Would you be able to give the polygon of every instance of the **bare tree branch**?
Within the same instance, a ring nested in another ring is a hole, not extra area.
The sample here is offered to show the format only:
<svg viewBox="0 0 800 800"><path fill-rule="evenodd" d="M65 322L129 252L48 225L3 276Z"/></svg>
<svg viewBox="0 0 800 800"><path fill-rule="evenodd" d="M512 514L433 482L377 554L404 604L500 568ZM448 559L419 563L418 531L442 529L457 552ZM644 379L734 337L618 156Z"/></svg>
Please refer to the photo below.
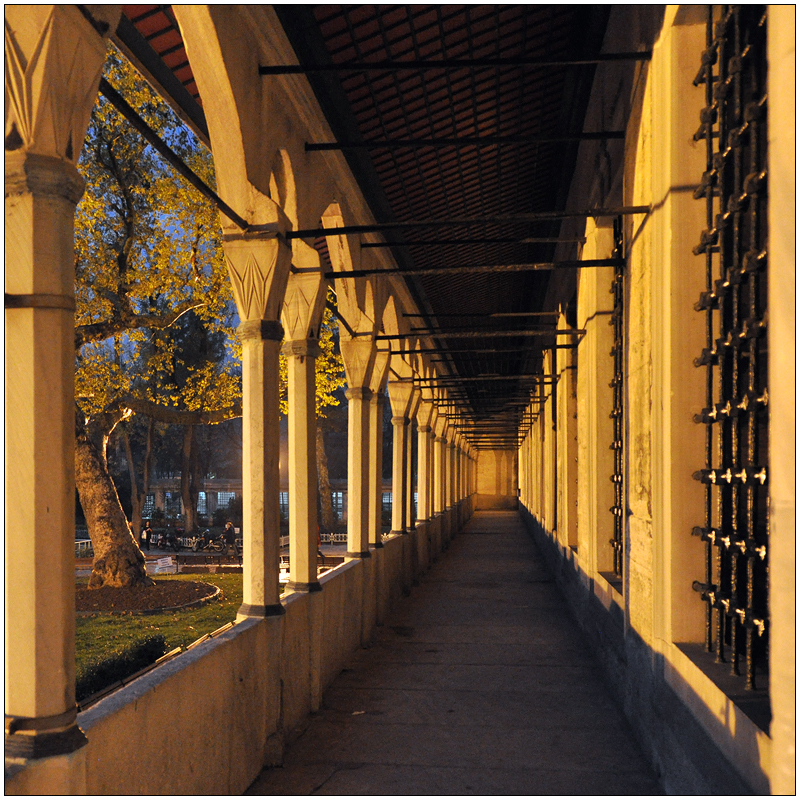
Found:
<svg viewBox="0 0 800 800"><path fill-rule="evenodd" d="M242 407L240 402L229 408L212 411L184 411L164 406L150 401L130 397L121 399L119 403L120 407L126 408L160 422L181 425L193 425L216 424L242 416Z"/></svg>
<svg viewBox="0 0 800 800"><path fill-rule="evenodd" d="M174 324L181 316L189 311L202 307L206 304L187 301L168 313L162 314L140 314L134 313L122 306L118 307L110 319L99 322L76 326L75 331L75 344L76 350L88 343L105 340L113 335L140 328L165 329Z"/></svg>

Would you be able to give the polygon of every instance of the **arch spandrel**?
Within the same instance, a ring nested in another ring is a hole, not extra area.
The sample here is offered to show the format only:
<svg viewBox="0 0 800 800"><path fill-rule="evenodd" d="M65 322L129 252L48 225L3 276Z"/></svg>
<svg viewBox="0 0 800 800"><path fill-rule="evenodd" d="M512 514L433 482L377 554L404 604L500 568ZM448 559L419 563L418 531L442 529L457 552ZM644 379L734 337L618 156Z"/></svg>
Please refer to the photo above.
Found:
<svg viewBox="0 0 800 800"><path fill-rule="evenodd" d="M288 152L296 177L296 199L295 216L289 215L297 229L317 229L327 210L335 203L334 199L340 192L327 164L319 158L321 154L305 152L302 140L293 140Z"/></svg>
<svg viewBox="0 0 800 800"><path fill-rule="evenodd" d="M253 65L261 62L261 52L257 40L235 7L223 5L172 5L201 96L213 151L219 192L230 206L252 224L287 223L287 218L281 213L281 205L271 198L271 188L285 191L283 200L290 208L296 195L288 162L287 131L282 121L290 104L280 88L262 79Z"/></svg>
<svg viewBox="0 0 800 800"><path fill-rule="evenodd" d="M337 301L337 310L355 333L374 333L377 328L372 304L373 292L369 281L365 278L334 278ZM332 267L334 272L348 272L362 268L362 253L358 237L353 235L333 235L326 238L327 245ZM334 203L327 208L321 218L322 226L326 228L340 227L346 224L345 220L349 215L343 204Z"/></svg>
<svg viewBox="0 0 800 800"><path fill-rule="evenodd" d="M398 307L398 301L394 296L390 295L387 299L382 314L382 328L385 334L394 336L407 334L409 326L401 311ZM396 349L400 349L399 343Z"/></svg>

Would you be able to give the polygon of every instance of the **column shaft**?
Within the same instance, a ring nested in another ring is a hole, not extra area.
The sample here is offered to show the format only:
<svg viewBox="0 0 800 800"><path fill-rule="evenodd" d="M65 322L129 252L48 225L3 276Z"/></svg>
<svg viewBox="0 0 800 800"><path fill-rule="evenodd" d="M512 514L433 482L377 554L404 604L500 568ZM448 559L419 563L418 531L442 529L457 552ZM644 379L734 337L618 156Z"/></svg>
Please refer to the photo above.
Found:
<svg viewBox="0 0 800 800"><path fill-rule="evenodd" d="M256 320L242 323L238 329L242 345L243 403L243 542L244 554L243 603L238 612L239 617L276 615L284 612L280 602L279 571L280 514L279 507L279 354L282 329L279 322Z"/></svg>
<svg viewBox="0 0 800 800"><path fill-rule="evenodd" d="M444 490L445 480L444 447L444 439L440 437L434 437L434 460L433 468L434 472L433 481L433 510L434 514L441 514L444 510Z"/></svg>
<svg viewBox="0 0 800 800"><path fill-rule="evenodd" d="M288 378L288 462L289 490L290 573L289 589L302 591L321 589L317 577L318 524L317 513L316 424L315 397L315 343L311 341L285 342L283 349L287 356Z"/></svg>
<svg viewBox="0 0 800 800"><path fill-rule="evenodd" d="M370 400L369 449L370 490L369 495L369 546L382 547L381 533L382 529L382 488L383 458L383 413L385 401L385 395L381 392L375 392Z"/></svg>
<svg viewBox="0 0 800 800"><path fill-rule="evenodd" d="M392 417L393 431L393 466L392 489L392 533L404 533L406 526L406 504L405 500L406 492L406 469L405 465L406 457L406 446L407 442L406 431L408 420L404 417Z"/></svg>
<svg viewBox="0 0 800 800"><path fill-rule="evenodd" d="M417 490L418 494L417 517L418 521L427 521L431 516L430 456L430 426L423 425L418 427Z"/></svg>
<svg viewBox="0 0 800 800"><path fill-rule="evenodd" d="M452 499L453 474L452 463L452 444L445 440L443 444L444 478L444 507L446 510L451 508L453 504Z"/></svg>
<svg viewBox="0 0 800 800"><path fill-rule="evenodd" d="M75 723L74 505L75 501L74 454L75 420L74 391L74 326L73 217L84 183L74 166L54 157L6 153L5 241L6 245L5 364L6 468L5 603L6 754L30 757L70 752L86 742ZM38 732L46 736L9 735L9 726L22 731L34 718Z"/></svg>
<svg viewBox="0 0 800 800"><path fill-rule="evenodd" d="M370 521L369 514L370 510L369 497L370 490L369 457L369 423L371 390L361 387L347 389L346 394L349 403L348 414L348 518L347 527L348 543L347 556L355 558L369 558L368 536Z"/></svg>
<svg viewBox="0 0 800 800"><path fill-rule="evenodd" d="M413 442L414 434L414 427L413 420L408 420L405 430L405 502L406 506L405 511L405 528L406 532L410 532L414 529L416 516L414 500L415 485L414 474Z"/></svg>

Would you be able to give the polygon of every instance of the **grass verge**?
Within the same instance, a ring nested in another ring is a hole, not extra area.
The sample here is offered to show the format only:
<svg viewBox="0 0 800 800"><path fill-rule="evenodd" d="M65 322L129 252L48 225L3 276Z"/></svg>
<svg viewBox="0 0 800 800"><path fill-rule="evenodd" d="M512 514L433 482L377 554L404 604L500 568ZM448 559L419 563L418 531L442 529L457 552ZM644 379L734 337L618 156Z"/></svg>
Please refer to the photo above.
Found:
<svg viewBox="0 0 800 800"><path fill-rule="evenodd" d="M167 651L179 646L184 648L201 637L234 620L242 601L242 573L224 573L219 574L208 574L168 575L165 579L176 580L201 581L220 587L222 591L221 599L209 602L199 607L170 613L141 615L116 615L99 613L90 617L77 617L76 622L76 672L79 679L95 663L115 653L121 653L137 641L159 634L165 638Z"/></svg>

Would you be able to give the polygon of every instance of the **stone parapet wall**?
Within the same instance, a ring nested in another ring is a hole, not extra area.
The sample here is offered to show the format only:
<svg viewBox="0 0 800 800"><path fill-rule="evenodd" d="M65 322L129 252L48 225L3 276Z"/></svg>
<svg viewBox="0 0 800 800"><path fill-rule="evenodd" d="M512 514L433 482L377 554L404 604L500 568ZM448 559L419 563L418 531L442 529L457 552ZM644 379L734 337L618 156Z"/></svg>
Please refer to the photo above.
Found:
<svg viewBox="0 0 800 800"><path fill-rule="evenodd" d="M6 779L6 794L49 794L51 786L72 786L72 793L96 795L144 795L164 793L166 786L172 795L241 794L265 766L281 764L284 748L302 733L308 716L320 707L323 692L339 674L355 650L369 641L376 625L383 622L392 606L436 559L447 540L427 533L437 529L437 520L421 524L409 534L390 536L382 548L371 549L370 558L349 560L319 578L323 591L285 594L282 601L285 614L260 620L248 619L157 668L79 714L78 722L89 744L69 756L34 763ZM448 513L453 530L472 515L472 500L464 499ZM120 758L120 742L136 757Z"/></svg>

